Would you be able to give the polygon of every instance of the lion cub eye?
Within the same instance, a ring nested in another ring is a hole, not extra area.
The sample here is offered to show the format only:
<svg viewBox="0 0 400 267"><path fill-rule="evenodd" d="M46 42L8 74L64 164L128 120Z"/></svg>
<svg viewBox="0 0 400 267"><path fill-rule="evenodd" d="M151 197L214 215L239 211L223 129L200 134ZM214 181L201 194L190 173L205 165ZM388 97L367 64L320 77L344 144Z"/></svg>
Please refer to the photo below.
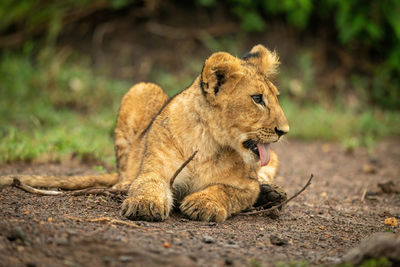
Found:
<svg viewBox="0 0 400 267"><path fill-rule="evenodd" d="M262 94L258 94L260 95L253 95L251 96L255 103L260 104L264 106L265 106L265 102L263 101Z"/></svg>

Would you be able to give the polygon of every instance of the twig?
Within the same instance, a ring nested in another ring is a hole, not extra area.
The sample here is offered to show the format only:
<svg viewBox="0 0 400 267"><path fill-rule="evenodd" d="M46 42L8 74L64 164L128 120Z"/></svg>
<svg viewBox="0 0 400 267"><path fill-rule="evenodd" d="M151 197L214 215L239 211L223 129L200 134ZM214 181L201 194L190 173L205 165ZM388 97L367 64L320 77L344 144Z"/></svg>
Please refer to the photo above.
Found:
<svg viewBox="0 0 400 267"><path fill-rule="evenodd" d="M76 196L92 194L100 195L115 194L119 194L123 195L127 194L127 190L115 189L113 188L95 187L85 189L68 191L64 191L44 190L35 188L25 184L21 183L19 179L15 178L13 180L12 186L16 187L25 191L31 193L48 196Z"/></svg>
<svg viewBox="0 0 400 267"><path fill-rule="evenodd" d="M116 189L112 188L86 188L88 189L76 190L68 192L69 191L65 192L64 191L65 195L73 196L77 196L91 194L101 195L114 194L118 194L125 195L127 194L127 190Z"/></svg>
<svg viewBox="0 0 400 267"><path fill-rule="evenodd" d="M299 195L311 184L311 180L312 180L314 176L312 173L309 179L302 189L296 193L291 197L285 201L281 203L280 204L267 209L259 210L256 211L244 212L238 214L241 215L245 216L259 214L266 213L272 211L281 207L290 201L295 198Z"/></svg>
<svg viewBox="0 0 400 267"><path fill-rule="evenodd" d="M54 196L63 195L64 193L64 192L49 190L45 190L37 189L28 185L21 183L19 179L15 178L14 178L12 183L11 185L18 188L30 193L39 194L39 195Z"/></svg>
<svg viewBox="0 0 400 267"><path fill-rule="evenodd" d="M67 218L69 218L73 220L82 221L95 222L99 222L113 224L118 224L132 227L137 228L143 228L138 225L132 222L115 219L111 217L90 218L84 218L71 216L67 216Z"/></svg>
<svg viewBox="0 0 400 267"><path fill-rule="evenodd" d="M198 151L195 151L180 167L180 169L179 167L171 178L170 182L170 186L172 187L176 177L190 161L193 160L194 156L196 155Z"/></svg>
<svg viewBox="0 0 400 267"><path fill-rule="evenodd" d="M367 191L367 188L364 188L364 189L361 196L360 200L362 203L365 199Z"/></svg>

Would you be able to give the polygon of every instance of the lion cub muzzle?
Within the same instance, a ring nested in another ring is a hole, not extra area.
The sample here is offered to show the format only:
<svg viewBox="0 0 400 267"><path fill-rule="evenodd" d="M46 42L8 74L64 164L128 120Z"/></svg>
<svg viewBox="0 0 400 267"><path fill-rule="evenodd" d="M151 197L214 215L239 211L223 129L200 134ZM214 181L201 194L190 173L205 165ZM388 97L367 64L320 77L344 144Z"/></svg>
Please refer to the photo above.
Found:
<svg viewBox="0 0 400 267"><path fill-rule="evenodd" d="M281 130L276 127L272 130L267 128L262 128L258 130L253 138L247 140L242 143L243 147L249 150L255 154L260 160L262 166L267 166L270 160L270 143L278 141L281 136L287 133L287 131Z"/></svg>

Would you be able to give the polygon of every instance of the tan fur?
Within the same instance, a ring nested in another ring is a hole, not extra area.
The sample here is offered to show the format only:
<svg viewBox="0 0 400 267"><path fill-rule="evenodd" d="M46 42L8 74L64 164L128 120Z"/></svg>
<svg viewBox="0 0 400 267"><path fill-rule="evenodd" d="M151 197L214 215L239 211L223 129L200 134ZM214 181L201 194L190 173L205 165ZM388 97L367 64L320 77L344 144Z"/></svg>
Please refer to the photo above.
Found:
<svg viewBox="0 0 400 267"><path fill-rule="evenodd" d="M223 221L230 216L252 206L256 200L260 189L260 183L272 183L278 164L278 157L271 150L271 159L268 165L261 168L259 158L252 152L243 146L243 142L249 139L264 143L276 142L279 138L275 128L288 133L289 126L277 99L278 91L269 79L279 63L276 55L260 45L256 45L250 52L250 56L244 60L223 52L215 53L206 60L202 72L195 80L192 85L168 102L168 97L159 86L149 83L141 83L133 86L123 98L115 131L115 148L118 170L118 182L113 186L117 188L128 189L128 196L122 204L122 214L130 219L163 220L167 218L174 203L179 205L182 212L192 219L210 221ZM171 188L171 179L176 171L197 150L193 160L178 174ZM254 102L250 96L263 94L265 107Z"/></svg>

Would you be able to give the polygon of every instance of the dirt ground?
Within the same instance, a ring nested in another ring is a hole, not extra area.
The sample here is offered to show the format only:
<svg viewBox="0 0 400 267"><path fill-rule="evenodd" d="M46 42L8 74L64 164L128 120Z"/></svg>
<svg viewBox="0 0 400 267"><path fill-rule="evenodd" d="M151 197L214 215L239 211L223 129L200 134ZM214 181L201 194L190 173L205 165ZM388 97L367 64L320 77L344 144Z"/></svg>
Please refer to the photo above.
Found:
<svg viewBox="0 0 400 267"><path fill-rule="evenodd" d="M213 223L190 221L175 211L165 222L128 221L119 215L120 199L103 196L40 196L9 187L0 192L0 266L9 266L184 266L261 265L269 266L278 262L307 261L310 265L331 264L338 263L346 252L372 233L389 231L399 233L399 227L384 226L384 219L390 217L400 218L400 194L372 194L379 191L376 184L389 181L400 183L400 140L394 140L379 144L372 155L360 148L352 153L344 152L340 145L320 142L302 142L290 139L274 145L281 159L281 166L276 182L284 187L290 197L306 183L311 172L316 176L307 190L290 202L279 218L272 218L264 215L236 216L223 223ZM72 175L93 172L93 167L72 161L59 164L17 164L0 166L0 174L23 173L64 174ZM120 221L89 220L102 217L111 217Z"/></svg>

